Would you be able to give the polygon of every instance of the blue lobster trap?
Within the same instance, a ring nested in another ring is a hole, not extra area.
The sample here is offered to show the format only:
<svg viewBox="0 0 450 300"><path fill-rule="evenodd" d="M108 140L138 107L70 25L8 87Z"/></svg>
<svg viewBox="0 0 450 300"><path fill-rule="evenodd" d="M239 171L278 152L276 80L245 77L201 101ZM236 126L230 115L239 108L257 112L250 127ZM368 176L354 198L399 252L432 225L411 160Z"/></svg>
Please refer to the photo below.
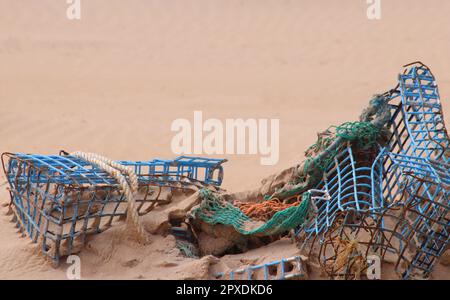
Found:
<svg viewBox="0 0 450 300"><path fill-rule="evenodd" d="M381 235L386 236L385 232L391 232L391 241L385 250L398 253L397 267L403 278L412 278L416 276L428 277L436 261L448 246L450 225L449 199L450 169L450 140L445 127L438 89L434 77L429 68L420 63L416 63L399 75L399 91L400 103L391 105L394 111L390 124L392 132L389 142L388 150L384 156L384 177L381 183L382 198L389 204L386 209L397 210L401 211L397 224L393 227L381 226ZM396 246L392 246L392 239L397 239ZM391 103L398 98L394 96Z"/></svg>
<svg viewBox="0 0 450 300"><path fill-rule="evenodd" d="M386 193L394 200L389 210L401 209L401 217L396 227L392 228L392 234L398 245L394 250L387 246L386 251L397 251L403 259L398 261L397 268L403 268L400 272L404 278L413 277L417 275L429 276L435 262L446 249L449 241L450 220L449 207L449 194L450 174L448 166L435 165L426 159L390 153L388 159L390 163L390 173L399 178L398 182L386 180L384 188ZM409 249L413 249L411 257L403 256ZM407 260L407 267L400 265L401 260Z"/></svg>
<svg viewBox="0 0 450 300"><path fill-rule="evenodd" d="M300 228L297 234L301 231L307 232L309 238L325 233L334 223L340 211L364 211L382 207L384 206L383 199L379 194L379 188L380 180L379 176L382 171L382 166L379 162L379 155L371 158L372 153L360 153L358 157L364 157L364 159L357 159L354 155L352 148L348 143L334 158L332 162L324 173L323 178L316 189L310 190L312 200L314 201L317 208L317 215L308 226ZM375 163L371 163L373 159L375 159Z"/></svg>
<svg viewBox="0 0 450 300"><path fill-rule="evenodd" d="M449 209L450 163L450 141L445 127L438 89L430 69L421 63L415 63L407 66L404 73L399 75L399 84L396 88L382 95L382 102L388 106L389 116L385 127L388 131L388 139L384 145L379 144L376 152L366 153L355 153L358 149L349 144L343 147L326 169L319 184L310 191L317 210L317 215L310 223L297 229L297 234L306 233L306 241L319 240L322 248L328 246L335 251L328 258L323 250L320 258L322 262L335 261L339 254L337 242L341 242L343 238L359 240L360 244L366 246L365 255L377 253L384 257L389 253L396 255L396 268L403 278L428 277L436 261L449 245L450 215ZM334 270L329 274L339 275L344 270ZM364 235L369 237L364 240Z"/></svg>
<svg viewBox="0 0 450 300"><path fill-rule="evenodd" d="M94 164L62 152L61 155L45 155L14 153L2 153L2 164L10 187L11 203L10 207L13 212L16 225L27 234L33 242L41 242L43 253L57 265L60 257L80 251L88 235L101 232L109 228L115 220L126 216L127 205L124 193L117 180ZM227 160L196 157L181 156L174 160L128 161L118 162L133 169L137 176L139 185L136 201L138 213L143 216L159 204L166 203L171 199L161 199L163 189L180 189L193 191L204 186L219 187L223 178L223 169L222 164Z"/></svg>
<svg viewBox="0 0 450 300"><path fill-rule="evenodd" d="M307 273L305 267L305 265L300 256L295 256L293 257L285 258L258 265L253 265L226 272L222 272L215 274L215 278L222 280L226 279L231 280L282 280L305 279Z"/></svg>
<svg viewBox="0 0 450 300"><path fill-rule="evenodd" d="M225 159L221 159L198 157L181 156L173 160L167 160L155 159L151 161L138 162L122 161L117 161L121 164L133 168L136 174L140 174L141 179L149 183L156 183L159 185L163 185L173 183L183 183L187 178L187 183L197 182L219 186L221 185L223 178L224 171L221 164L225 162Z"/></svg>

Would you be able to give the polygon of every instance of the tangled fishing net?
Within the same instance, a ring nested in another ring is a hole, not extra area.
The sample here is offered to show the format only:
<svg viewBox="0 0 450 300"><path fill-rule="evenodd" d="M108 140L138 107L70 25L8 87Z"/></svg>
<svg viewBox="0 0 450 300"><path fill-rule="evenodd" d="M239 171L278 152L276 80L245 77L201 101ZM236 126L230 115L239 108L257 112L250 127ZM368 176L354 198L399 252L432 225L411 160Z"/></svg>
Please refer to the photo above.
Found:
<svg viewBox="0 0 450 300"><path fill-rule="evenodd" d="M305 193L302 197L301 203L295 206L289 207L281 211L276 212L267 222L263 222L252 219L235 206L220 197L221 196L207 189L203 189L200 193L202 201L199 207L193 211L194 217L199 218L210 225L221 224L234 227L240 233L246 235L258 235L262 236L278 234L294 228L302 224L306 219L308 215L310 204L310 193Z"/></svg>
<svg viewBox="0 0 450 300"><path fill-rule="evenodd" d="M301 197L297 196L295 202L291 203L285 203L280 200L275 198L259 203L252 203L237 201L234 202L234 205L240 209L243 213L254 220L266 221L273 217L275 213L279 212L294 206L298 206L301 202Z"/></svg>

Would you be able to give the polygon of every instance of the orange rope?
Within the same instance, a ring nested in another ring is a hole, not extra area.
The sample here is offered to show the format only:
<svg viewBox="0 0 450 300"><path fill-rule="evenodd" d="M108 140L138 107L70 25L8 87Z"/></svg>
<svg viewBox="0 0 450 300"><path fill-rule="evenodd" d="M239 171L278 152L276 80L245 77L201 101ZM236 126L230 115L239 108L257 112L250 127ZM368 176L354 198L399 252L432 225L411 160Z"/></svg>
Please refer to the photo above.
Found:
<svg viewBox="0 0 450 300"><path fill-rule="evenodd" d="M299 196L293 196L297 198L295 202L288 204L284 203L276 198L262 202L256 203L250 202L245 202L235 201L234 204L236 206L246 215L252 219L262 221L266 221L273 217L274 214L287 208L299 205L301 201Z"/></svg>

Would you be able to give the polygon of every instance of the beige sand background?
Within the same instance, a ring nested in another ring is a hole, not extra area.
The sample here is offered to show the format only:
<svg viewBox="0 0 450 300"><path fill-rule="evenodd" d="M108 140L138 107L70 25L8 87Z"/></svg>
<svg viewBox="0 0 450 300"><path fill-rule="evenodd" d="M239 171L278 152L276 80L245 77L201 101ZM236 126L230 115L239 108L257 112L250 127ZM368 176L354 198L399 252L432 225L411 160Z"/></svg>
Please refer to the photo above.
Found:
<svg viewBox="0 0 450 300"><path fill-rule="evenodd" d="M87 0L82 0L81 21L69 21L66 17L67 3L62 0L0 0L0 151L22 152L57 153L60 149L98 152L115 159L139 160L174 157L170 150L171 133L170 124L176 118L192 119L194 110L203 110L204 118L280 118L280 162L273 166L260 166L258 156L223 155L230 160L226 165L224 187L231 190L252 188L265 176L289 166L302 159L304 149L315 140L316 132L332 125L355 119L372 95L395 86L397 75L404 63L420 60L429 65L437 78L448 123L450 88L450 2L445 0L382 0L382 18L378 21L369 21L366 16L366 0L303 1L271 0ZM0 278L60 278L64 276L64 269L53 270L29 253L30 245L26 239L20 239L6 217L0 217ZM124 272L116 260L98 274L88 267L86 274L92 278L154 278L158 276L142 266L144 275L132 271ZM3 204L8 200L3 185L0 200Z"/></svg>

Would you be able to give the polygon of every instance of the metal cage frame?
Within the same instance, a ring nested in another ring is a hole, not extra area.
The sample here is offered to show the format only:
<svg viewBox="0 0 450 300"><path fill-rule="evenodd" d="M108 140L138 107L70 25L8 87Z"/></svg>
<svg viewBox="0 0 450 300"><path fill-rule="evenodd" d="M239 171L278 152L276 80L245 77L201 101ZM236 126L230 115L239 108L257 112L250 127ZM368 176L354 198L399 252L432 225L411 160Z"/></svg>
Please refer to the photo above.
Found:
<svg viewBox="0 0 450 300"><path fill-rule="evenodd" d="M10 187L11 205L17 227L26 233L32 241L41 243L43 254L51 259L55 265L58 265L60 257L72 254L80 251L88 235L101 232L109 228L113 222L125 217L127 208L126 199L119 185L113 177L93 164L71 155L48 155L13 153L2 153L2 162L4 171ZM141 216L152 210L156 205L170 202L163 190L170 191L177 189L190 193L204 186L219 187L223 178L223 169L222 164L227 160L182 156L173 160L129 161L119 161L119 163L132 168L138 177L139 188L136 198L138 212Z"/></svg>

